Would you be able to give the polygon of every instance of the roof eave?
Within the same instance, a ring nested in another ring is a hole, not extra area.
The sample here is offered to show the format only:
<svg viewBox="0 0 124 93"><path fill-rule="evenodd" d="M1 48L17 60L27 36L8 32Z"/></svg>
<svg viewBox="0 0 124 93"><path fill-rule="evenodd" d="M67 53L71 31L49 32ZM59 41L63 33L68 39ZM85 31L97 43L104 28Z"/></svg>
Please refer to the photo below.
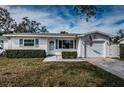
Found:
<svg viewBox="0 0 124 93"><path fill-rule="evenodd" d="M2 36L9 37L76 37L76 35L72 36L68 35L11 35L7 34Z"/></svg>

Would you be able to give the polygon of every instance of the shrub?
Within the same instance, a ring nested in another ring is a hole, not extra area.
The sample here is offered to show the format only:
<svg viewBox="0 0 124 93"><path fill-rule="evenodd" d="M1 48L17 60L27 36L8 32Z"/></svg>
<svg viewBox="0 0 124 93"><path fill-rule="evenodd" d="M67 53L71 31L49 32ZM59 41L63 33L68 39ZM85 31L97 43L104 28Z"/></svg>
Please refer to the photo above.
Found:
<svg viewBox="0 0 124 93"><path fill-rule="evenodd" d="M6 57L11 58L45 58L46 57L46 53L45 50L6 50L6 54L5 52L6 56Z"/></svg>
<svg viewBox="0 0 124 93"><path fill-rule="evenodd" d="M77 58L77 52L75 51L63 51L62 54L62 58L65 59L70 59Z"/></svg>
<svg viewBox="0 0 124 93"><path fill-rule="evenodd" d="M124 58L124 44L120 44L120 58Z"/></svg>

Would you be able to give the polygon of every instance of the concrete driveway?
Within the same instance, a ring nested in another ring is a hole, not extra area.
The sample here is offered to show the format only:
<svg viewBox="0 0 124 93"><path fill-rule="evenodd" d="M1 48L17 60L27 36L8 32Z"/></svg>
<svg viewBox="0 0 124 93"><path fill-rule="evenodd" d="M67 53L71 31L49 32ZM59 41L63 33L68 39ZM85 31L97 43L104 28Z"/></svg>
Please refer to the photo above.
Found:
<svg viewBox="0 0 124 93"><path fill-rule="evenodd" d="M81 62L85 61L85 60L81 58L73 59L62 59L62 57L60 56L48 56L42 61L45 62Z"/></svg>
<svg viewBox="0 0 124 93"><path fill-rule="evenodd" d="M123 79L124 79L124 61L116 60L118 59L104 58L90 58L85 60L89 61L88 62L101 68L119 77Z"/></svg>

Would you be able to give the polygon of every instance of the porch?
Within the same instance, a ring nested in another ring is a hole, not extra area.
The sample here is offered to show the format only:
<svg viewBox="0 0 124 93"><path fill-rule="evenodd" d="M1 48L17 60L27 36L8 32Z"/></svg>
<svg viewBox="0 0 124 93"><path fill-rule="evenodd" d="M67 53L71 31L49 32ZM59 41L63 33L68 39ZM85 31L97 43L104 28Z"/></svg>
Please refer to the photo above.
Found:
<svg viewBox="0 0 124 93"><path fill-rule="evenodd" d="M63 50L64 51L77 51L78 45L78 39L73 37L74 38L64 38L58 37L60 38L48 38L47 41L47 55L56 55L60 56Z"/></svg>

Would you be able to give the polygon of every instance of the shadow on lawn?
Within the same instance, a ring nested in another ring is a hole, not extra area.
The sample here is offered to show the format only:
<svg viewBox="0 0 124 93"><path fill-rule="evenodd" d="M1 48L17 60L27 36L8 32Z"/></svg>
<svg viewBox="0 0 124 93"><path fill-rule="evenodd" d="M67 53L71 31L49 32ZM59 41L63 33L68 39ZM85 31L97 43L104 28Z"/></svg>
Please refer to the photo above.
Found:
<svg viewBox="0 0 124 93"><path fill-rule="evenodd" d="M81 79L81 77L77 75L80 75L81 73L82 78L83 79L84 79L86 84L86 82L88 83L92 83L91 86L92 86L93 83L96 86L102 87L105 86L103 87L111 86L109 87L116 86L120 87L124 86L124 80L120 79L120 78L105 71L95 66L93 66L93 65L86 62L82 63L64 63L60 62L62 63L47 63L48 66L49 64L48 68L46 68L44 73L49 72L49 76L50 74L52 77L52 73L50 72L54 71L54 72L61 69L62 70L61 73L64 74L59 77L59 75L57 76L61 79L59 87L60 86L71 86L67 84L66 77L68 78L69 74L71 76L70 80L73 80L73 77L77 76L77 81L79 78L80 79ZM72 87L73 86L78 86L80 87L82 82L77 82L80 83L80 84L77 84L76 83L73 85L73 81L72 83ZM83 73L82 73L83 71L85 75L86 74L89 73L87 74L91 76L89 77L83 77ZM101 81L102 82L97 81L99 82L96 81L97 79ZM65 79L61 77L65 76ZM87 85L83 84L85 85L83 86L87 86ZM83 83L83 81L82 79L82 81ZM90 86L89 84L88 87L89 86ZM81 80L79 80L80 81L81 81Z"/></svg>
<svg viewBox="0 0 124 93"><path fill-rule="evenodd" d="M91 87L100 86L104 87L111 86L109 87L116 86L120 87L124 86L124 80L121 79L91 64L87 62L60 62L44 63L39 59L20 59L22 60L18 60L15 62L11 64L9 64L9 66L4 65L6 70L0 77L0 86L15 86L19 87L23 86L28 87L28 86L41 87L51 87L55 86L60 87L86 87L90 86ZM11 62L16 60L17 59L11 59ZM10 66L11 65L13 66ZM8 67L8 70L7 68Z"/></svg>

